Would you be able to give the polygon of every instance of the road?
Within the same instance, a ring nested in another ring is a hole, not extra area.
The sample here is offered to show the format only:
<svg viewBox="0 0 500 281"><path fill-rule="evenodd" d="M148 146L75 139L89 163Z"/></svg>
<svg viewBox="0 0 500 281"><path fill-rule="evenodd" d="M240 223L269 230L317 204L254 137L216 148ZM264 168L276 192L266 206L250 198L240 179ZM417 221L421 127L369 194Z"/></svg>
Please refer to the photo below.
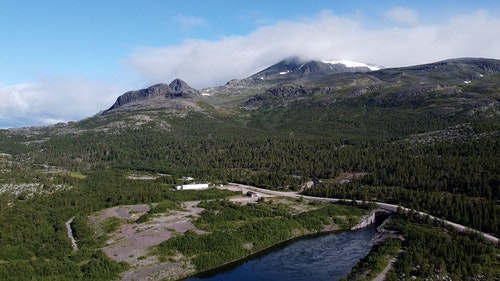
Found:
<svg viewBox="0 0 500 281"><path fill-rule="evenodd" d="M455 223L450 221L441 219L429 214L422 212L417 211L404 207L396 205L378 202L366 202L369 203L374 203L378 205L380 209L385 210L391 212L396 212L398 208L406 212L414 211L422 216L427 216L431 219L440 221L447 225L451 226L460 232L466 231L467 230L476 232L484 237L486 241L498 246L499 244L499 238L486 233L475 230L460 224ZM320 197L304 196L298 193L294 192L286 192L269 190L252 186L234 183L229 183L232 185L238 186L242 188L242 192L245 193L244 189L254 191L258 193L274 195L275 196L279 196L295 198L301 198L312 200L318 200L324 202L333 202L333 203L343 200L336 198L324 198ZM362 200L354 200L358 203L362 203Z"/></svg>
<svg viewBox="0 0 500 281"><path fill-rule="evenodd" d="M70 238L72 245L72 246L75 251L78 250L78 246L75 239L73 235L73 232L71 226L72 221L73 223L74 217L71 217L65 224L67 229L68 235L69 239Z"/></svg>

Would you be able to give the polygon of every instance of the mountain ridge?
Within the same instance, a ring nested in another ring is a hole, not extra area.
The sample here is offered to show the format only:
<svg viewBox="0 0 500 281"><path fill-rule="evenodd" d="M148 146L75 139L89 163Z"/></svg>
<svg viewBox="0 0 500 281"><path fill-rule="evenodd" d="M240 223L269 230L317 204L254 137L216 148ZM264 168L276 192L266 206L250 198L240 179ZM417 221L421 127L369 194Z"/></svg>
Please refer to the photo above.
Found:
<svg viewBox="0 0 500 281"><path fill-rule="evenodd" d="M410 119L434 120L442 127L456 125L474 118L496 119L500 114L500 60L484 58L456 58L421 65L366 71L334 72L319 67L312 71L280 74L285 68L302 70L304 63L296 60L282 61L244 79L228 81L225 85L197 90L181 79L175 79L169 84L156 84L144 89L129 91L119 96L111 107L95 116L75 122L63 123L43 128L16 129L12 132L25 133L40 130L56 131L60 134L73 133L88 130L110 131L127 129L149 124L162 130L168 129L175 118L183 118L191 113L201 113L210 122L226 122L245 127L251 126L273 130L287 127L302 126L307 130L319 131L323 128L330 128L345 118L351 119L355 122L345 128L345 132L360 130L353 125L359 123L382 122L392 114L401 114ZM416 123L399 131L423 133ZM382 112L386 112L370 121L366 119ZM267 71L269 79L259 79ZM311 65L326 66L315 61ZM437 125L429 129L440 129ZM313 117L320 114L324 117Z"/></svg>
<svg viewBox="0 0 500 281"><path fill-rule="evenodd" d="M109 109L105 110L102 114L107 114L122 109L131 108L134 106L149 100L160 102L155 104L157 110L165 107L162 104L163 99L183 98L188 99L196 98L200 96L200 92L190 86L182 80L177 78L173 80L170 84L156 84L145 89L129 91L118 97L116 101ZM140 110L148 109L147 103L146 106L135 106ZM164 108L170 108L169 106Z"/></svg>
<svg viewBox="0 0 500 281"><path fill-rule="evenodd" d="M152 109L171 108L171 104L178 102L178 98L185 98L188 102L183 104L188 107L195 107L196 101L204 97L208 103L211 96L225 96L229 100L242 96L247 98L239 103L246 105L252 100L260 100L263 93L284 97L297 96L297 94L290 93L298 89L302 93L306 93L304 85L319 84L338 84L339 79L349 80L353 83L363 84L358 81L364 80L364 84L374 85L386 82L389 83L406 79L422 85L436 83L440 78L439 85L426 87L417 85L411 86L419 89L438 90L444 87L440 84L461 83L468 84L487 75L500 72L500 61L492 59L476 58L464 58L450 59L421 65L393 68L386 68L360 63L350 63L356 66L348 66L337 61L322 61L316 60L304 61L296 57L289 57L246 78L229 80L225 85L196 90L180 79L175 79L169 84L157 84L144 89L127 92L117 98L116 102L102 114L106 114L118 110L134 109L133 103L142 103L142 107L137 105L136 110L148 109L147 100L155 101L150 104ZM371 91L369 87L361 88L355 91L356 95ZM335 89L327 87L319 91L330 92ZM250 92L257 92L257 95L251 95ZM221 105L225 102L218 104L216 102L212 105Z"/></svg>

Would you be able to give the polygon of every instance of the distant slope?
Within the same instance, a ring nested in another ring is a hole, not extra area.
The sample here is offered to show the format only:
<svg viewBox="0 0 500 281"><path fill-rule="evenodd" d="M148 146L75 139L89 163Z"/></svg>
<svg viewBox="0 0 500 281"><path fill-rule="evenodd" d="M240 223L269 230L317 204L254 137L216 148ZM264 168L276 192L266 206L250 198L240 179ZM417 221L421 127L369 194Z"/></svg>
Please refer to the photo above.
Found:
<svg viewBox="0 0 500 281"><path fill-rule="evenodd" d="M112 106L101 114L78 122L57 125L38 129L34 128L19 129L11 131L26 134L39 130L60 134L78 134L86 130L108 131L121 131L146 125L161 130L172 130L172 124L187 124L182 118L193 118L190 124L200 127L199 131L209 131L213 127L236 131L243 130L268 130L319 135L340 135L407 136L411 134L428 132L475 121L496 123L500 117L500 61L495 59L473 58L452 59L415 66L383 69L371 71L375 66L351 62L347 65L320 61L301 61L296 58L288 58L245 79L230 81L222 86L198 90L192 88L184 81L177 79L168 84L157 84L145 89L127 92L120 96Z"/></svg>

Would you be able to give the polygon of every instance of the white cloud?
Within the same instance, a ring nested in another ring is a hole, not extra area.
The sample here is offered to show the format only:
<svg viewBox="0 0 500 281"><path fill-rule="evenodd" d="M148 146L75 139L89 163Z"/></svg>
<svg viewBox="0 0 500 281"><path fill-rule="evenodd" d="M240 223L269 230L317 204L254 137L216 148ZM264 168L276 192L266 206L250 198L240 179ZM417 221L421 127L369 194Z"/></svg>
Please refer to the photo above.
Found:
<svg viewBox="0 0 500 281"><path fill-rule="evenodd" d="M383 65L387 67L411 65L464 56L500 58L500 36L500 21L484 11L479 11L469 15L457 16L443 23L400 27L366 27L353 18L337 16L326 10L315 18L303 20L298 22L284 21L274 25L260 28L245 36L227 37L212 41L202 40L187 40L180 45L154 48L143 47L138 49L128 58L127 63L130 67L151 83L168 82L176 78L180 78L197 88L220 85L234 78L244 78L290 55L299 55L306 58L333 59L346 59Z"/></svg>
<svg viewBox="0 0 500 281"><path fill-rule="evenodd" d="M118 96L126 91L160 82L167 83L176 78L181 78L196 88L220 85L234 78L244 78L288 56L297 55L307 59L343 59L377 64L389 67L413 65L457 57L487 57L500 59L500 20L486 11L482 10L465 15L459 15L437 24L418 24L395 27L383 27L365 26L355 17L340 17L327 10L314 18L297 21L283 21L273 25L262 27L244 36L230 36L211 41L189 39L178 45L155 48L142 47L128 57L125 63L142 77L140 79L130 77L121 81L137 81L127 85L117 86L109 81L92 81L76 78L44 78L32 83L0 86L0 128L50 124L61 121L78 120L92 115L111 106ZM204 23L193 19L190 26ZM184 23L189 25L189 20Z"/></svg>
<svg viewBox="0 0 500 281"><path fill-rule="evenodd" d="M418 14L416 11L409 9L401 7L394 7L385 12L385 17L387 18L398 23L407 24L414 24L418 22Z"/></svg>
<svg viewBox="0 0 500 281"><path fill-rule="evenodd" d="M72 78L66 78L64 79L44 79L36 83L26 84L20 84L0 87L0 128L40 125L45 125L74 120L78 120L96 114L99 110L109 108L121 91L103 83Z"/></svg>

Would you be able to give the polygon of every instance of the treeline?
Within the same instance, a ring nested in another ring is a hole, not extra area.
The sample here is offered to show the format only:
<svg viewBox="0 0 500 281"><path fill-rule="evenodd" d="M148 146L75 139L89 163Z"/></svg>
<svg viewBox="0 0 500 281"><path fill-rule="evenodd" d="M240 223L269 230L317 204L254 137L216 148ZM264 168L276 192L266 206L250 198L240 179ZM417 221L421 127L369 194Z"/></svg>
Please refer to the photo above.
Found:
<svg viewBox="0 0 500 281"><path fill-rule="evenodd" d="M215 180L247 182L270 188L297 186L299 182L309 178L332 179L342 172L351 171L369 173L364 179L364 184L374 186L393 186L422 191L444 191L495 200L500 200L500 147L495 137L485 137L464 142L438 143L431 145L419 145L404 141L390 142L382 138L361 138L343 139L279 136L233 136L228 138L206 137L175 138L167 132L162 133L152 130L140 129L116 135L101 135L95 132L73 137L55 138L42 144L43 153L35 154L35 162L79 170L108 169L125 169L167 173L176 176L189 174L196 177Z"/></svg>
<svg viewBox="0 0 500 281"><path fill-rule="evenodd" d="M387 238L383 243L374 245L371 250L369 254L363 258L354 266L349 274L341 279L343 281L372 280L379 274L383 271L393 258L397 258L400 252L402 245L402 241L398 239L392 238Z"/></svg>
<svg viewBox="0 0 500 281"><path fill-rule="evenodd" d="M40 152L32 154L35 162L81 170L109 169L122 170L131 170L170 174L173 179L188 175L198 179L213 182L238 182L273 189L299 190L305 181L316 178L322 179L326 187L307 191L309 195L355 199L378 200L416 208L487 232L498 233L500 216L497 202L500 198L500 146L494 132L496 125L474 124L472 128L479 137L456 141L419 144L406 140L395 140L371 136L332 137L314 136L295 133L271 132L253 129L245 132L240 129L233 131L220 129L211 123L204 127L193 119L185 120L181 118L182 124L173 124L170 131L159 131L154 128L143 127L114 134L90 132L75 136L56 137L39 144ZM328 183L332 179L344 172L363 172L365 176L346 185ZM123 202L123 198L110 198L114 203Z"/></svg>
<svg viewBox="0 0 500 281"><path fill-rule="evenodd" d="M281 124L275 120L285 120L285 110L278 116L261 112L244 127L245 120L211 120L202 114L189 114L184 118L164 119L170 126L161 131L157 127L145 125L112 133L100 131L79 131L72 135L35 135L23 137L2 131L0 135L1 153L11 154L0 170L0 184L40 183L45 187L63 184L74 188L47 196L38 195L29 200L24 196L0 195L0 280L13 280L21 272L23 277L40 276L39 280L82 279L101 271L108 277L121 269L120 265L109 263L99 254L93 255L101 241L94 241L84 222L85 214L109 207L128 204L223 198L230 192L211 190L204 192L172 192L171 187L183 176L192 176L202 181L246 183L271 189L298 189L307 180L320 179L324 182L305 192L309 195L389 202L420 210L491 233L500 234L500 213L498 203L500 199L500 148L498 142L499 123L472 123L473 133L462 138L421 144L405 138L422 125L422 131L442 128L456 121L433 119L429 126L425 125L426 120L411 116L398 123L398 112L390 111L364 112L366 118L351 119L349 112L341 108L333 116L330 108L311 108L318 111L308 116L304 110ZM251 226L257 236L260 229L270 237L282 237L279 230L298 224L299 216L292 221L280 219L287 216L273 214L276 218ZM64 221L74 216L75 234L86 247L75 256L66 235ZM124 175L132 171L165 174L154 181L127 180ZM342 185L333 179L343 172L363 172L365 176ZM83 172L87 178L79 179L67 174L41 173L52 167ZM307 222L308 228L316 229L322 219ZM267 224L272 225L277 232L265 232ZM370 119L371 113L376 113L378 118ZM381 120L387 120L382 124L376 124ZM93 270L85 265L101 269ZM8 205L14 199L14 206Z"/></svg>
<svg viewBox="0 0 500 281"><path fill-rule="evenodd" d="M399 205L431 214L435 216L471 227L475 229L500 236L500 206L493 200L477 197L472 197L461 194L453 194L445 192L435 191L432 192L393 187L383 187L362 185L362 181L355 181L345 184L331 184L325 183L304 191L304 195L323 197L384 202Z"/></svg>

